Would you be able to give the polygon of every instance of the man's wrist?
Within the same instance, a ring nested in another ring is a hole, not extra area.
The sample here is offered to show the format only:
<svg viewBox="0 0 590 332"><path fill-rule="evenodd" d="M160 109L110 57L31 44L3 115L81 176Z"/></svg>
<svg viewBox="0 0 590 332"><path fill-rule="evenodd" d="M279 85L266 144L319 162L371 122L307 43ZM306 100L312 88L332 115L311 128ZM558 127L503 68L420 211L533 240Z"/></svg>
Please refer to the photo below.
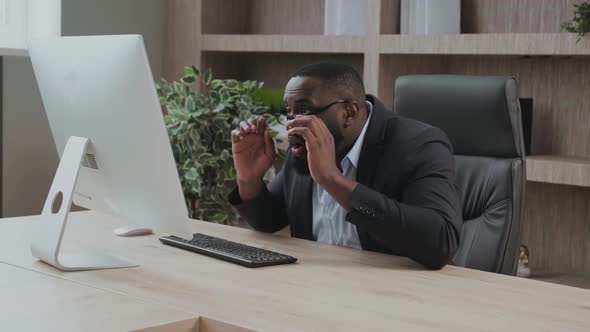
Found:
<svg viewBox="0 0 590 332"><path fill-rule="evenodd" d="M263 189L264 183L262 178L258 179L237 179L238 190L241 200L246 201L251 200L258 196Z"/></svg>
<svg viewBox="0 0 590 332"><path fill-rule="evenodd" d="M334 184L338 183L341 178L344 177L337 168L336 170L325 174L320 177L317 181L317 183L321 186L326 189Z"/></svg>
<svg viewBox="0 0 590 332"><path fill-rule="evenodd" d="M326 190L346 211L350 210L351 206L351 199L352 193L358 183L355 181L345 176L338 171L338 172L331 173L322 178L322 183L318 182L319 185Z"/></svg>

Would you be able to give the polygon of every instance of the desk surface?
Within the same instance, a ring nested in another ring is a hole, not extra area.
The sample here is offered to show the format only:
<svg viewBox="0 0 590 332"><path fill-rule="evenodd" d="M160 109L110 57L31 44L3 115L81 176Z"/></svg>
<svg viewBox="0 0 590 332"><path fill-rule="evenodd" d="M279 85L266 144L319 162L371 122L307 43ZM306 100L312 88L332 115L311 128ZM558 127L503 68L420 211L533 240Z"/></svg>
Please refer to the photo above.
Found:
<svg viewBox="0 0 590 332"><path fill-rule="evenodd" d="M168 323L171 319L176 320L187 320L195 318L195 315L108 291L76 283L53 276L35 272L6 264L0 262L0 331L101 331L130 330Z"/></svg>
<svg viewBox="0 0 590 332"><path fill-rule="evenodd" d="M64 250L104 250L133 260L140 264L140 268L64 273L34 259L29 252L30 228L36 217L6 219L0 220L0 261L113 293L144 303L163 306L161 320L173 321L187 313L209 317L252 329L289 331L312 330L404 330L446 330L575 331L588 331L590 327L590 290L581 289L449 266L440 271L429 271L404 258L323 245L318 243L195 221L191 222L192 230L289 254L299 258L298 264L257 269L249 269L160 244L156 236L125 238L115 237L111 230L121 224L111 217L89 212L71 214L64 240ZM114 309L108 305L104 310L128 311L131 316L135 309L131 305ZM78 310L73 304L69 309L74 316ZM164 314L170 307L180 312Z"/></svg>

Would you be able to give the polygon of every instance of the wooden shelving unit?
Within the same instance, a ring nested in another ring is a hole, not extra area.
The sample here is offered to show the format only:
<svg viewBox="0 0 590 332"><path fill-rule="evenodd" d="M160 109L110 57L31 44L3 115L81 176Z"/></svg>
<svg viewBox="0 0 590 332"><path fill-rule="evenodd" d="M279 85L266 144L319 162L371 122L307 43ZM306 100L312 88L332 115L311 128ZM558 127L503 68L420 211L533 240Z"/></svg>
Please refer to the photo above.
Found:
<svg viewBox="0 0 590 332"><path fill-rule="evenodd" d="M560 24L572 17L573 4L582 0L539 1L535 0L462 0L462 35L399 35L399 0L367 0L368 24L365 36L323 36L324 0L171 0L166 2L168 23L164 69L166 79L180 78L183 65L190 64L212 68L215 77L260 80L270 87L283 87L295 69L305 64L320 61L336 61L353 65L363 76L367 91L377 95L387 105L392 105L394 80L401 75L424 74L506 75L515 77L519 83L519 95L534 99L532 156L527 159L528 184L523 241L531 250L531 268L564 273L567 277L547 279L552 282L569 282L590 276L590 138L590 36L577 42L577 35L560 32Z"/></svg>

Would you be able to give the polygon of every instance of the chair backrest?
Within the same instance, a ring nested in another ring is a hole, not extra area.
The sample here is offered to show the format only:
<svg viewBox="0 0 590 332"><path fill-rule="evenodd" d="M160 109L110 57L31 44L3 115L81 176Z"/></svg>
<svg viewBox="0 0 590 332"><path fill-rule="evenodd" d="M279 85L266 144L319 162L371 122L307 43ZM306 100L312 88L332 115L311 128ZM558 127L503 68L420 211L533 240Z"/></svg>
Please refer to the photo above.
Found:
<svg viewBox="0 0 590 332"><path fill-rule="evenodd" d="M464 223L460 245L452 262L457 265L487 271L514 275L516 271L522 230L525 189L525 158L519 102L517 95L517 82L512 78L445 75L415 75L398 78L395 85L393 111L400 115L411 118L433 125L445 131L453 144L456 168L456 183L461 193Z"/></svg>

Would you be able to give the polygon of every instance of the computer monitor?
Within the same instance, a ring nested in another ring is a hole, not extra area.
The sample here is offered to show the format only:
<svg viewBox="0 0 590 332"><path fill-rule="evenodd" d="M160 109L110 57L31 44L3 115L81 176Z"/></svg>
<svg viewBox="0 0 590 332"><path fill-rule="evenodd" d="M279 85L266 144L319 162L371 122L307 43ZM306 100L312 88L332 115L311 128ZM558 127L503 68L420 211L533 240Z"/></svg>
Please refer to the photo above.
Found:
<svg viewBox="0 0 590 332"><path fill-rule="evenodd" d="M187 222L188 213L174 159L142 37L137 35L62 37L31 41L29 52L37 81L58 153L62 158L59 169L65 169L63 156L68 140L72 137L88 138L88 144L82 157L82 162L72 198L76 205L114 215L128 223L153 228L157 233L190 238Z"/></svg>

